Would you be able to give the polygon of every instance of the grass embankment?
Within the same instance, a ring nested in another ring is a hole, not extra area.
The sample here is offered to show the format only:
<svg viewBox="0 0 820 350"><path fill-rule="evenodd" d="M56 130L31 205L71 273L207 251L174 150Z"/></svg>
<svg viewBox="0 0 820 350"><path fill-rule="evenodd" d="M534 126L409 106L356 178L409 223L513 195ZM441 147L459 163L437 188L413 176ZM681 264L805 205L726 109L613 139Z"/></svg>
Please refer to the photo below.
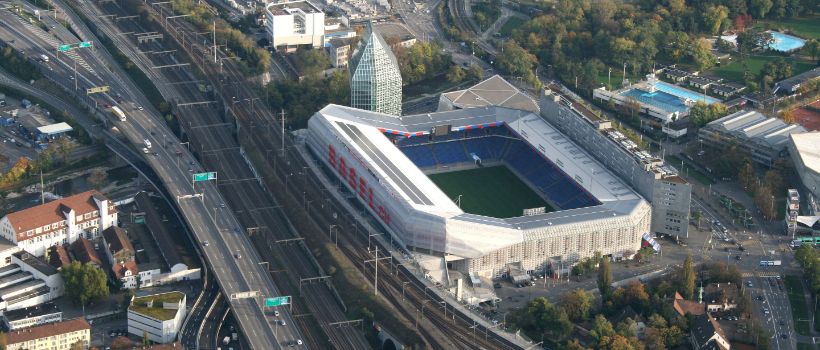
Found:
<svg viewBox="0 0 820 350"><path fill-rule="evenodd" d="M779 58L783 58L792 65L792 74L795 75L809 70L815 67L811 63L799 60L792 57L785 57L777 55L770 55L764 56L760 55L756 55L748 58L746 63L749 73L755 76L759 75L765 64ZM723 63L722 66L713 68L709 74L739 83L744 83L744 65L734 56L731 63Z"/></svg>
<svg viewBox="0 0 820 350"><path fill-rule="evenodd" d="M507 37L511 36L513 31L514 30L522 26L527 21L515 16L508 18L504 25L500 28L499 32L502 36Z"/></svg>
<svg viewBox="0 0 820 350"><path fill-rule="evenodd" d="M760 20L755 23L755 26L762 28L766 28L780 31L783 30L788 30L800 37L808 39L811 38L820 39L820 16L815 15L803 18L784 19L772 20Z"/></svg>

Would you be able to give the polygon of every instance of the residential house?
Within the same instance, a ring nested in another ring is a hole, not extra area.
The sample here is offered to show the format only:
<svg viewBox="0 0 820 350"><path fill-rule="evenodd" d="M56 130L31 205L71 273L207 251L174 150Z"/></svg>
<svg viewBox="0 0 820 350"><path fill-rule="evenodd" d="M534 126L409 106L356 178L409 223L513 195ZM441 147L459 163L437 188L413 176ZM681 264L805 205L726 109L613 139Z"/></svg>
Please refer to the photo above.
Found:
<svg viewBox="0 0 820 350"><path fill-rule="evenodd" d="M91 327L85 319L81 318L43 325L30 328L16 330L6 333L6 350L22 350L22 349L35 350L45 349L52 350L70 350L74 344L80 342L86 349L90 343L91 331Z"/></svg>
<svg viewBox="0 0 820 350"><path fill-rule="evenodd" d="M351 48L351 43L355 40L352 38L334 38L329 40L326 46L331 63L334 68L347 68L352 51Z"/></svg>
<svg viewBox="0 0 820 350"><path fill-rule="evenodd" d="M731 347L727 337L718 323L712 316L707 313L696 317L692 325L690 325L690 343L693 350L730 350Z"/></svg>
<svg viewBox="0 0 820 350"><path fill-rule="evenodd" d="M702 92L704 90L715 84L719 83L722 79L705 76L693 76L688 80L689 85L697 89Z"/></svg>
<svg viewBox="0 0 820 350"><path fill-rule="evenodd" d="M102 262L96 252L92 243L88 240L84 238L80 238L71 245L71 251L74 256L75 260L79 261L83 264L91 264L98 268L102 268Z"/></svg>
<svg viewBox="0 0 820 350"><path fill-rule="evenodd" d="M107 259L110 264L120 263L128 261L133 261L135 258L135 251L132 244L128 238L125 230L119 227L113 226L103 231L103 246L105 247L104 251Z"/></svg>
<svg viewBox="0 0 820 350"><path fill-rule="evenodd" d="M727 82L725 83L713 84L711 87L711 91L715 94L727 98L735 96L747 88L743 85L731 82Z"/></svg>
<svg viewBox="0 0 820 350"><path fill-rule="evenodd" d="M64 267L69 265L71 261L69 255L67 251L63 245L54 245L56 246L49 247L46 254L46 259L48 264L59 270Z"/></svg>
<svg viewBox="0 0 820 350"><path fill-rule="evenodd" d="M726 311L737 307L737 305L739 294L738 286L730 283L710 283L705 287L703 299L705 303L707 312L711 312Z"/></svg>
<svg viewBox="0 0 820 350"><path fill-rule="evenodd" d="M89 239L96 238L104 229L113 226L117 223L117 210L113 203L96 190L92 190L8 214L0 220L0 236L14 243L28 252L37 256L43 256L46 252L47 248L55 245L70 244L82 237Z"/></svg>
<svg viewBox="0 0 820 350"><path fill-rule="evenodd" d="M669 68L664 71L664 76L668 79L674 82L682 82L687 80L692 74L686 71L675 68Z"/></svg>
<svg viewBox="0 0 820 350"><path fill-rule="evenodd" d="M146 284L141 282L139 276L139 269L135 261L131 260L123 262L118 262L112 265L112 271L114 278L122 283L123 288L132 289L137 288L138 284L142 287Z"/></svg>

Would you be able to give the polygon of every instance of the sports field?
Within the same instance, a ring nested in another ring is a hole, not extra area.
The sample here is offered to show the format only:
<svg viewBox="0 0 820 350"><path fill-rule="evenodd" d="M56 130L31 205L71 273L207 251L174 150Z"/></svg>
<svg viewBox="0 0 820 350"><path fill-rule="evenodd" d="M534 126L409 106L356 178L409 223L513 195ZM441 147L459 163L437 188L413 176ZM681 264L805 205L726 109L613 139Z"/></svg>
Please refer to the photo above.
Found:
<svg viewBox="0 0 820 350"><path fill-rule="evenodd" d="M447 173L428 175L431 180L446 194L455 201L461 194L461 207L465 212L480 215L501 218L505 218L522 216L523 209L545 207L547 212L554 211L551 207L505 166L494 166Z"/></svg>

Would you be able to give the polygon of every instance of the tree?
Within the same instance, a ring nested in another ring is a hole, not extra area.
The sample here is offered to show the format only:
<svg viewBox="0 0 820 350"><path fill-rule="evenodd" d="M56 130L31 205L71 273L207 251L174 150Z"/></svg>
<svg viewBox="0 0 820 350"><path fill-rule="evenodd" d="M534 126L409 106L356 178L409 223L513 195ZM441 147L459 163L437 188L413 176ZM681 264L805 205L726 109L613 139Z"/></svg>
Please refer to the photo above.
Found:
<svg viewBox="0 0 820 350"><path fill-rule="evenodd" d="M755 204L762 213L764 217L770 220L774 220L777 212L774 206L774 197L772 191L770 187L764 185L759 187L755 193L753 200L754 199Z"/></svg>
<svg viewBox="0 0 820 350"><path fill-rule="evenodd" d="M599 268L598 274L597 285L603 300L608 300L610 296L611 291L611 287L613 280L611 269L608 259L603 259Z"/></svg>
<svg viewBox="0 0 820 350"><path fill-rule="evenodd" d="M568 342L564 348L564 350L588 350L582 346L578 340L579 339L573 339Z"/></svg>
<svg viewBox="0 0 820 350"><path fill-rule="evenodd" d="M650 300L650 296L646 291L645 285L639 281L633 279L627 286L624 293L625 301L639 312L643 312L645 310L649 307Z"/></svg>
<svg viewBox="0 0 820 350"><path fill-rule="evenodd" d="M667 327L667 323L666 319L662 316L656 313L653 313L653 314L649 316L647 324L648 327L654 327L659 329Z"/></svg>
<svg viewBox="0 0 820 350"><path fill-rule="evenodd" d="M761 19L765 17L769 13L774 3L770 0L751 0L749 4L750 11L756 18Z"/></svg>
<svg viewBox="0 0 820 350"><path fill-rule="evenodd" d="M651 327L646 327L645 333L643 341L647 349L652 350L661 350L666 349L664 336L661 330L657 328Z"/></svg>
<svg viewBox="0 0 820 350"><path fill-rule="evenodd" d="M67 162L68 156L75 147L75 144L71 142L68 138L63 137L59 138L55 141L57 145L57 149L62 159L63 163Z"/></svg>
<svg viewBox="0 0 820 350"><path fill-rule="evenodd" d="M448 69L448 73L446 75L447 80L453 83L457 83L463 81L466 75L463 69L461 68L457 65L453 65Z"/></svg>
<svg viewBox="0 0 820 350"><path fill-rule="evenodd" d="M796 260L798 261L803 268L811 268L815 264L819 258L817 251L812 245L808 244L803 244L796 250L794 255Z"/></svg>
<svg viewBox="0 0 820 350"><path fill-rule="evenodd" d="M540 297L528 303L526 307L515 313L512 321L518 326L525 331L532 334L541 334L552 339L562 340L571 333L572 328L572 324L563 308L557 307L544 298Z"/></svg>
<svg viewBox="0 0 820 350"><path fill-rule="evenodd" d="M80 264L77 260L60 270L63 278L65 287L65 292L69 299L73 302L81 305L85 305L89 303L108 296L109 294L106 275L102 270L89 264Z"/></svg>
<svg viewBox="0 0 820 350"><path fill-rule="evenodd" d="M778 170L770 169L765 173L762 184L770 188L773 193L781 193L785 191L784 181Z"/></svg>
<svg viewBox="0 0 820 350"><path fill-rule="evenodd" d="M108 176L107 172L103 169L94 169L88 177L88 181L94 188L99 189L107 182Z"/></svg>
<svg viewBox="0 0 820 350"><path fill-rule="evenodd" d="M728 114L728 109L721 103L717 103L707 104L702 101L698 101L690 108L689 115L690 120L695 126L700 127L710 122L720 118Z"/></svg>
<svg viewBox="0 0 820 350"><path fill-rule="evenodd" d="M694 295L695 285L695 281L696 277L693 264L693 259L691 253L687 255L687 256L684 262L679 282L682 294L685 298L691 300Z"/></svg>
<svg viewBox="0 0 820 350"><path fill-rule="evenodd" d="M516 41L512 40L505 43L503 53L497 57L496 63L501 70L508 74L513 76L526 77L533 74L534 67L537 63L537 58L519 45Z"/></svg>
<svg viewBox="0 0 820 350"><path fill-rule="evenodd" d="M142 339L142 343L143 347L146 347L150 345L150 340L149 340L147 331L144 330L143 333Z"/></svg>
<svg viewBox="0 0 820 350"><path fill-rule="evenodd" d="M604 337L599 342L597 349L604 350L633 350L635 349L627 338L616 334L616 335Z"/></svg>
<svg viewBox="0 0 820 350"><path fill-rule="evenodd" d="M86 350L86 345L84 341L82 340L78 340L70 345L70 350ZM5 346L2 348L5 349Z"/></svg>
<svg viewBox="0 0 820 350"><path fill-rule="evenodd" d="M746 192L753 193L756 188L757 183L756 182L757 178L755 173L754 168L751 162L746 162L739 172L737 177L739 182Z"/></svg>
<svg viewBox="0 0 820 350"><path fill-rule="evenodd" d="M691 45L691 41L688 34L684 32L675 31L671 31L667 33L665 40L666 44L662 46L664 51L674 62L679 62L687 53L688 49Z"/></svg>
<svg viewBox="0 0 820 350"><path fill-rule="evenodd" d="M711 43L703 37L694 41L690 54L694 64L698 67L699 70L705 70L715 65L716 61L715 57L711 51Z"/></svg>
<svg viewBox="0 0 820 350"><path fill-rule="evenodd" d="M811 57L812 60L815 61L820 57L820 40L816 39L809 39L804 45L802 49L804 53Z"/></svg>
<svg viewBox="0 0 820 350"><path fill-rule="evenodd" d="M631 318L627 317L619 323L616 327L616 332L620 335L626 338L637 337L638 327L637 323Z"/></svg>
<svg viewBox="0 0 820 350"><path fill-rule="evenodd" d="M639 101L632 97L627 97L626 101L622 105L623 112L629 116L632 121L636 121L639 116L641 109L641 105Z"/></svg>
<svg viewBox="0 0 820 350"><path fill-rule="evenodd" d="M722 28L724 28L728 23L728 19L729 9L722 5L714 6L716 5L708 5L702 15L703 20L708 32L713 35L716 35L720 33Z"/></svg>
<svg viewBox="0 0 820 350"><path fill-rule="evenodd" d="M474 63L471 63L467 73L467 78L471 80L477 81L482 79L484 75L484 72L482 68L478 65Z"/></svg>
<svg viewBox="0 0 820 350"><path fill-rule="evenodd" d="M128 338L124 336L118 336L112 340L111 347L112 350L125 350L133 348L134 345L132 341Z"/></svg>
<svg viewBox="0 0 820 350"><path fill-rule="evenodd" d="M294 55L293 63L301 76L320 76L325 69L329 68L331 64L330 59L324 50L310 49L299 49Z"/></svg>
<svg viewBox="0 0 820 350"><path fill-rule="evenodd" d="M570 320L577 322L585 320L588 316L592 303L592 295L581 288L579 288L571 292L564 294L561 298L559 304L566 312Z"/></svg>
<svg viewBox="0 0 820 350"><path fill-rule="evenodd" d="M598 341L600 342L603 338L615 335L616 333L612 325L602 314L597 314L594 320L592 327L590 331L590 335Z"/></svg>

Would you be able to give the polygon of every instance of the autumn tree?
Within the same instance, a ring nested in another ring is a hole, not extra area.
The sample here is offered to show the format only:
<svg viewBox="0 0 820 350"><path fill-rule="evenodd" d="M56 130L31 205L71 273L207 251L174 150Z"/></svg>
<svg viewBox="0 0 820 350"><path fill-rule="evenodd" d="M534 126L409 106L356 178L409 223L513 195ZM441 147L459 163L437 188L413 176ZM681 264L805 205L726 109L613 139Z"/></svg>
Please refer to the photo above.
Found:
<svg viewBox="0 0 820 350"><path fill-rule="evenodd" d="M811 57L812 61L816 61L820 55L820 40L816 39L810 39L803 45L802 51Z"/></svg>
<svg viewBox="0 0 820 350"><path fill-rule="evenodd" d="M503 53L497 57L496 63L501 70L507 74L518 77L521 77L528 81L534 79L534 70L535 66L538 62L536 57L523 48L514 40L511 40L505 43Z"/></svg>
<svg viewBox="0 0 820 350"><path fill-rule="evenodd" d="M795 122L795 117L792 109L787 109L782 112L781 112L779 116L785 123L790 124L794 124Z"/></svg>
<svg viewBox="0 0 820 350"><path fill-rule="evenodd" d="M617 324L616 329L617 334L624 336L626 338L637 337L638 328L637 324L632 318L628 317L623 320Z"/></svg>
<svg viewBox="0 0 820 350"><path fill-rule="evenodd" d="M755 204L758 208L763 214L763 216L770 220L774 220L776 213L776 209L774 206L774 196L772 190L769 186L763 185L756 190L753 200L754 199Z"/></svg>
<svg viewBox="0 0 820 350"><path fill-rule="evenodd" d="M552 339L560 340L566 338L571 332L572 328L572 324L563 308L556 306L543 297L539 297L529 302L525 307L514 314L512 320L518 327L531 334L540 334Z"/></svg>
<svg viewBox="0 0 820 350"><path fill-rule="evenodd" d="M602 314L598 314L593 321L592 327L590 331L590 335L595 339L600 342L603 338L615 335L616 333L612 325Z"/></svg>
<svg viewBox="0 0 820 350"><path fill-rule="evenodd" d="M108 176L107 172L103 169L96 169L91 172L88 178L88 183L92 185L94 188L99 189L107 182Z"/></svg>
<svg viewBox="0 0 820 350"><path fill-rule="evenodd" d="M125 350L132 349L134 345L134 343L128 338L124 336L118 336L112 340L111 347L112 350Z"/></svg>
<svg viewBox="0 0 820 350"><path fill-rule="evenodd" d="M613 279L610 264L608 259L603 259L599 267L598 274L597 283L599 291L604 301L608 300L610 297L612 286Z"/></svg>
<svg viewBox="0 0 820 350"><path fill-rule="evenodd" d="M688 254L684 262L683 267L681 271L679 282L679 286L681 289L682 295L687 299L691 300L694 296L695 284L696 277L694 268L692 255Z"/></svg>
<svg viewBox="0 0 820 350"><path fill-rule="evenodd" d="M701 38L694 41L691 51L690 55L693 62L699 70L705 70L714 66L716 62L716 58L711 50L712 48L710 42L704 38Z"/></svg>
<svg viewBox="0 0 820 350"><path fill-rule="evenodd" d="M710 4L706 8L702 13L702 18L706 27L708 32L713 35L719 34L723 28L728 25L728 19L729 9L722 5L715 6Z"/></svg>
<svg viewBox="0 0 820 350"><path fill-rule="evenodd" d="M562 296L559 305L565 310L570 320L577 322L584 321L588 316L592 303L592 295L579 287L578 289L567 293Z"/></svg>
<svg viewBox="0 0 820 350"><path fill-rule="evenodd" d="M463 81L466 76L466 72L465 74L464 70L457 65L452 65L448 70L447 74L446 75L447 80L453 83L457 83Z"/></svg>
<svg viewBox="0 0 820 350"><path fill-rule="evenodd" d="M746 162L738 174L738 180L739 182L746 192L753 193L756 188L757 184L757 179L754 168L753 164L750 162Z"/></svg>

